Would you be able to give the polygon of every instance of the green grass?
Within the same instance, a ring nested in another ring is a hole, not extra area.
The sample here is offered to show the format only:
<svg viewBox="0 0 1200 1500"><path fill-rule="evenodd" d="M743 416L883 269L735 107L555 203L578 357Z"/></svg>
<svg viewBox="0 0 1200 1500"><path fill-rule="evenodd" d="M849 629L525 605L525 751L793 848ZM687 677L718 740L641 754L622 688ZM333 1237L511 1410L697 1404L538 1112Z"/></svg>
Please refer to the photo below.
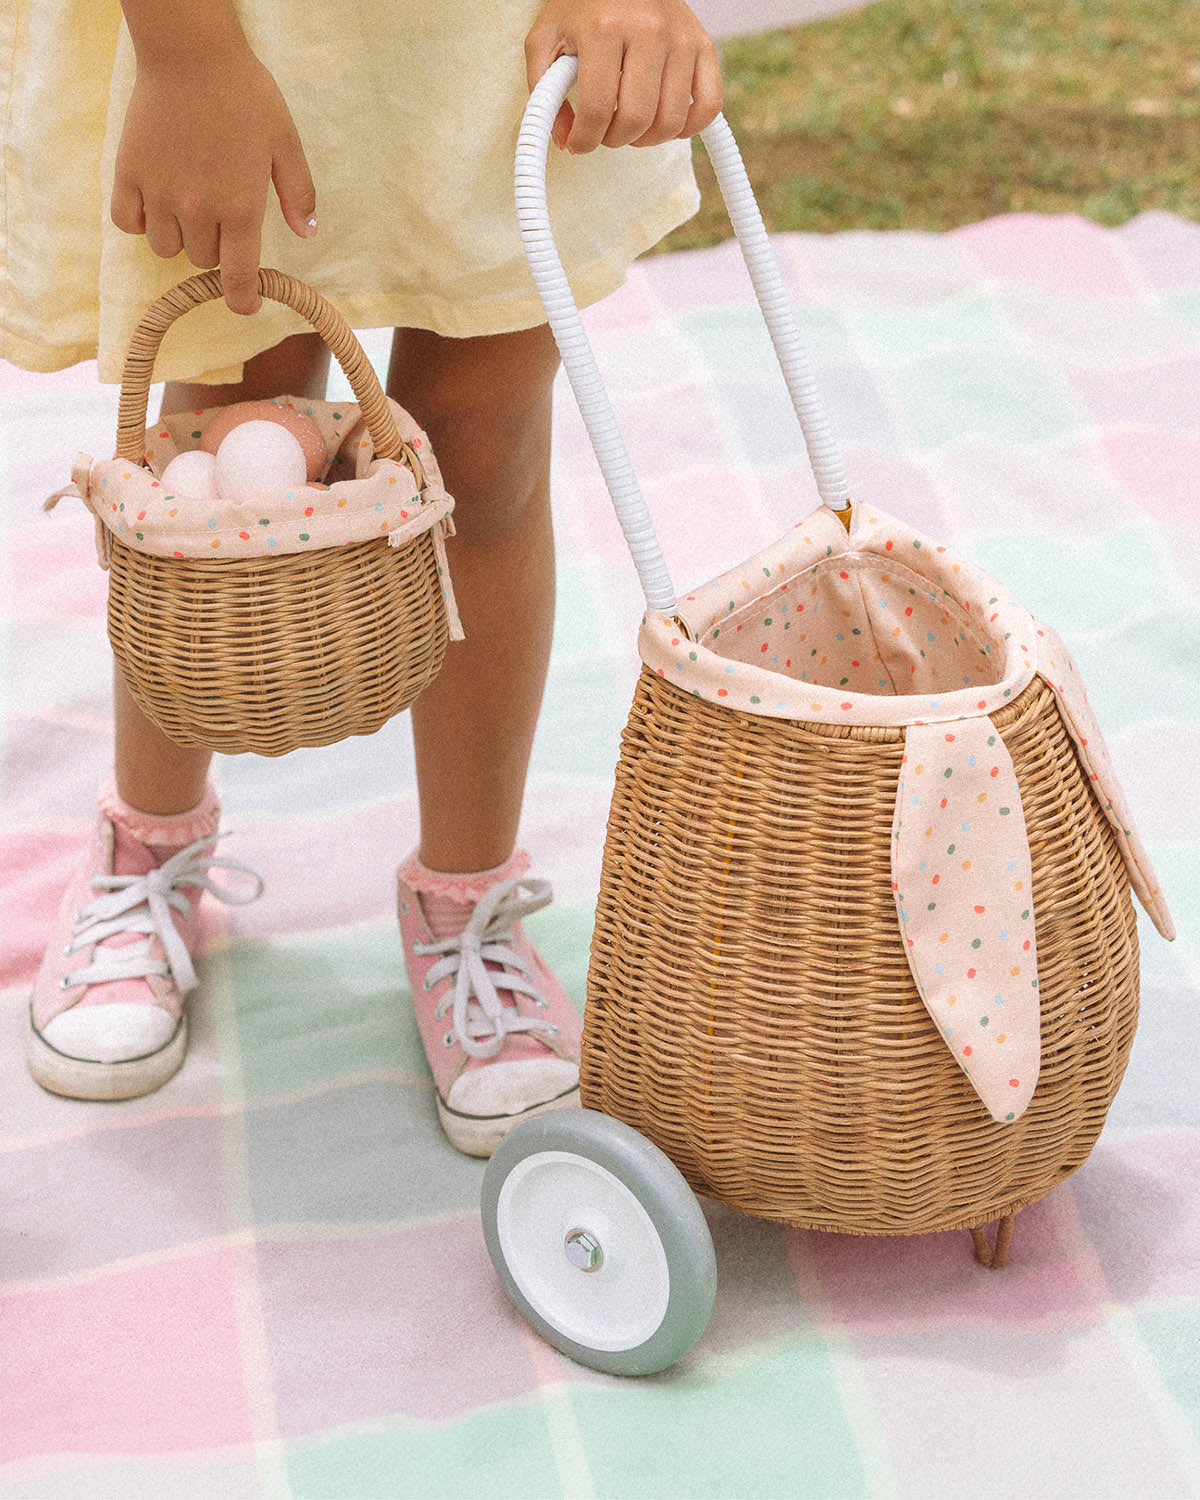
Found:
<svg viewBox="0 0 1200 1500"><path fill-rule="evenodd" d="M863 8L797 28L724 44L725 112L736 134L769 229L829 231L850 228L906 228L942 230L1007 211L1076 212L1113 226L1146 209L1162 209L1200 220L1200 0L879 0ZM728 226L702 147L695 147L704 199L699 216L665 240L663 250L709 245L729 236Z"/></svg>

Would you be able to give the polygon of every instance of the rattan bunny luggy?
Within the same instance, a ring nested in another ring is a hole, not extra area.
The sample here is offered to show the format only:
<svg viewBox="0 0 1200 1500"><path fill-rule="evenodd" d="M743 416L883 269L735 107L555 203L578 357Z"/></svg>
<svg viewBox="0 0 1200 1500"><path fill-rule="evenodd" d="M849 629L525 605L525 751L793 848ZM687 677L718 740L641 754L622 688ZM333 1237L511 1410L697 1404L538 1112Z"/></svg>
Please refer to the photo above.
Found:
<svg viewBox="0 0 1200 1500"><path fill-rule="evenodd" d="M877 1235L970 1228L982 1263L1003 1265L1016 1212L1047 1193L1087 1159L1125 1069L1138 1013L1138 946L1131 887L1164 937L1174 936L1168 911L1121 794L1077 671L1061 640L982 570L868 502L853 503L735 143L722 119L703 133L804 433L823 504L758 554L677 599L552 244L544 197L545 135L574 74L564 58L533 94L518 152L517 192L531 265L648 598L638 645L643 665L622 743L606 839L585 1009L581 1121L528 1122L492 1158L483 1202L490 1250L509 1293L538 1329L576 1359L624 1374L660 1369L691 1346L711 1307L712 1251L680 1247L708 1234L671 1179L671 1163L694 1190L756 1215L811 1229ZM1000 1220L994 1247L982 1226Z"/></svg>
<svg viewBox="0 0 1200 1500"><path fill-rule="evenodd" d="M624 739L608 833L589 984L583 1085L587 1102L634 1124L663 1147L696 1188L753 1213L812 1228L871 1234L918 1233L1004 1220L1051 1189L1086 1158L1122 1077L1137 1017L1138 951L1130 882L1163 935L1173 936L1169 915L1125 807L1080 681L1062 641L976 568L869 505L854 504L849 528L822 507L766 552L688 595L674 618L649 614L640 637L644 669Z"/></svg>
<svg viewBox="0 0 1200 1500"><path fill-rule="evenodd" d="M131 341L122 382L115 458L94 462L84 453L76 458L71 483L46 503L70 494L83 498L95 515L99 558L109 573L108 632L116 658L137 705L179 744L273 755L373 731L409 705L439 671L447 639L461 636L444 549L453 507L424 434L410 416L387 398L355 335L334 308L306 284L273 269L258 272L261 296L286 303L306 318L332 349L351 385L357 402L303 401L300 410L315 420L325 439L328 458L323 481L245 501L209 502L167 492L160 478L171 458L198 445L205 423L223 408L176 414L146 428L148 394L157 352L168 327L188 310L223 295L219 272L205 272L180 283L147 309Z"/></svg>

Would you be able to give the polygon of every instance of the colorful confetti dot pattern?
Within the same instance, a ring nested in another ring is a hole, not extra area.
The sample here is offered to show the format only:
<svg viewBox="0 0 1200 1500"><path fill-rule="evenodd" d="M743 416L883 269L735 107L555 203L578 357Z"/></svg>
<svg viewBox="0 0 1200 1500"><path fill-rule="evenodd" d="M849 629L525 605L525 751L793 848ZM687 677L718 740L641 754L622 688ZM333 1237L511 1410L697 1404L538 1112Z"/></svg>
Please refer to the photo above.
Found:
<svg viewBox="0 0 1200 1500"><path fill-rule="evenodd" d="M893 825L893 888L902 940L917 989L947 1045L994 1120L1008 1122L1022 1115L1037 1085L1040 1051L1040 1014L1031 861L1017 777L1011 758L991 720L985 716L954 725L914 725L907 730Z"/></svg>
<svg viewBox="0 0 1200 1500"><path fill-rule="evenodd" d="M938 544L870 505L854 504L849 532L834 511L820 506L777 542L715 579L694 589L677 606L686 631L672 617L646 615L639 642L642 658L652 670L706 701L766 716L861 725L903 725L917 721L948 722L994 711L1020 694L1035 674L1033 618L997 581Z"/></svg>
<svg viewBox="0 0 1200 1500"><path fill-rule="evenodd" d="M329 460L324 484L308 484L245 501L228 500L203 501L165 491L159 477L175 454L197 447L206 421L220 408L167 415L147 433L143 466L115 458L73 467L72 485L57 494L78 494L111 533L136 550L158 556L247 557L299 552L371 540L394 533L406 536L443 522L452 508L426 438L411 416L394 402L390 403L402 436L420 452L429 482L420 494L410 469L394 460L378 458L357 404L279 397L279 404L292 405L313 417L325 437Z"/></svg>

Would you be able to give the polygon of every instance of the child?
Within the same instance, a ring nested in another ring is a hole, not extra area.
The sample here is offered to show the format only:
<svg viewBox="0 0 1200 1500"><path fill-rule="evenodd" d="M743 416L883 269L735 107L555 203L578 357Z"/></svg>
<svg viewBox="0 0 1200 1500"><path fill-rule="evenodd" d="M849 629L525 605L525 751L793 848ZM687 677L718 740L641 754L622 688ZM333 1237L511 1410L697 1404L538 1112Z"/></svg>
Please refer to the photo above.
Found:
<svg viewBox="0 0 1200 1500"><path fill-rule="evenodd" d="M557 353L523 260L511 197L511 158L526 91L558 54L580 56L577 103L559 113L550 190L558 241L581 303L618 284L629 261L697 207L687 139L718 113L722 88L714 45L683 0L361 1L353 7L278 7L265 0L123 0L126 29L110 5L19 5L12 65L7 298L0 355L38 371L97 356L102 380L119 380L126 341L144 305L195 267L221 267L227 307L203 306L172 327L158 360L165 413L278 394L324 396L329 352L289 309L259 302L256 267L271 263L312 283L357 327L395 326L387 388L426 428L457 508L451 567L467 639L449 646L442 672L411 709L419 781L420 843L398 868L400 929L420 1027L448 1137L463 1151L487 1156L510 1125L534 1111L578 1102L579 1021L573 1005L521 930L521 918L551 898L514 843L550 646L555 571L549 505L550 412ZM115 773L100 793L96 834L65 896L34 988L29 1031L29 1065L43 1086L79 1098L124 1098L158 1088L183 1062L195 911L213 862L219 810L205 750L175 746L138 708L115 673ZM50 159L83 169L60 200L40 177ZM282 215L267 207L272 182Z"/></svg>

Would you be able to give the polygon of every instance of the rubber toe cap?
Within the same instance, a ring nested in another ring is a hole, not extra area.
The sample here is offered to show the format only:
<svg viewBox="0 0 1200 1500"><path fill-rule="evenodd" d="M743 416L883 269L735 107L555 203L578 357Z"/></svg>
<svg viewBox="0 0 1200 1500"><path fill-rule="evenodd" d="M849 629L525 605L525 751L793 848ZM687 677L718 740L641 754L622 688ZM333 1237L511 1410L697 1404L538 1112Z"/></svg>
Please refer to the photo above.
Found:
<svg viewBox="0 0 1200 1500"><path fill-rule="evenodd" d="M55 1016L42 1030L43 1039L58 1052L78 1060L105 1063L127 1062L157 1052L170 1042L180 1022L167 1011L157 1005L129 1002L112 1002L107 1004L78 1005Z"/></svg>
<svg viewBox="0 0 1200 1500"><path fill-rule="evenodd" d="M555 1057L492 1062L482 1067L464 1072L453 1085L446 1101L449 1108L465 1115L484 1117L516 1115L557 1098L578 1085L579 1067L573 1062Z"/></svg>

